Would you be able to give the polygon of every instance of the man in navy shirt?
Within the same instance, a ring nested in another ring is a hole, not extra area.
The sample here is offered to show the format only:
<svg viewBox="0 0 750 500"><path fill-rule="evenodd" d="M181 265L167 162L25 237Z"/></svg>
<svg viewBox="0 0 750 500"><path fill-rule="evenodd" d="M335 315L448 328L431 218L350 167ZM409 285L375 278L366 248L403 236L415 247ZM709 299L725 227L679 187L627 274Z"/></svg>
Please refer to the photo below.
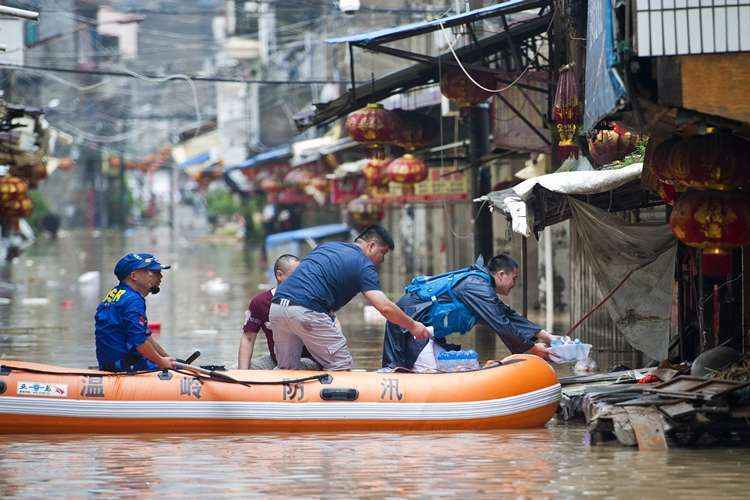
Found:
<svg viewBox="0 0 750 500"><path fill-rule="evenodd" d="M135 371L174 368L175 359L169 356L166 352L150 335L147 324L145 297L150 293L155 294L159 292L162 278L162 270L170 267L161 264L151 253L130 253L121 258L115 266L114 272L120 283L110 290L97 308L95 316L95 331L96 353L100 369L110 371Z"/></svg>
<svg viewBox="0 0 750 500"><path fill-rule="evenodd" d="M301 261L294 273L278 286L269 311L269 324L274 333L275 351L279 369L299 369L303 346L307 348L315 360L326 370L347 370L352 368L353 360L335 313L360 292L389 321L410 332L417 339L429 338L429 332L423 324L409 317L381 291L377 269L388 252L394 248L393 240L388 232L380 226L369 226L351 243L335 242L321 244Z"/></svg>

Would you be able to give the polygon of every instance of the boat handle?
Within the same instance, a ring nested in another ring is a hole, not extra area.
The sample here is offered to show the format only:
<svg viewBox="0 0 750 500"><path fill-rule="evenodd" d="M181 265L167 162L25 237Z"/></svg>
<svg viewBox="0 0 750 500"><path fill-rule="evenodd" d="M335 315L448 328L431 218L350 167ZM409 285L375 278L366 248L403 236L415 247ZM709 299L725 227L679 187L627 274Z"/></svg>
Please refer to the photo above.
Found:
<svg viewBox="0 0 750 500"><path fill-rule="evenodd" d="M320 391L320 396L322 400L329 401L353 401L358 399L359 393L357 389L351 388L325 388Z"/></svg>

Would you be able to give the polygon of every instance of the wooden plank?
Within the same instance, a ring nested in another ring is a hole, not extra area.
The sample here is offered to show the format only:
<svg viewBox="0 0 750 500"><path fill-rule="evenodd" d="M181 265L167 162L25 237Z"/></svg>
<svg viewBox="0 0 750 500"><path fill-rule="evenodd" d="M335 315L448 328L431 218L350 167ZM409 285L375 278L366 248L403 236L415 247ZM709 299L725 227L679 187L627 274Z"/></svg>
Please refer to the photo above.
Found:
<svg viewBox="0 0 750 500"><path fill-rule="evenodd" d="M746 91L745 86L737 83L750 81L750 54L744 53L732 54L701 55L693 56L680 56L680 60L682 79L682 101L683 107L710 114L745 122L750 122L750 94Z"/></svg>
<svg viewBox="0 0 750 500"><path fill-rule="evenodd" d="M659 451L669 449L665 434L666 428L664 417L661 413L652 408L634 407L627 407L626 410L630 418L631 425L636 437L640 451Z"/></svg>

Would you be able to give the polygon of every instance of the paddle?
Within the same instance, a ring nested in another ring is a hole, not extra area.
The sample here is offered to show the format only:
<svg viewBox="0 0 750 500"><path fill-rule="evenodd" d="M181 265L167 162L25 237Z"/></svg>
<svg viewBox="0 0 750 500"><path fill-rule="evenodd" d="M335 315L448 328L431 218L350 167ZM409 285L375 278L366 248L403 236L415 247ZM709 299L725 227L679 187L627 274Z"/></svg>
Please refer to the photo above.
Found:
<svg viewBox="0 0 750 500"><path fill-rule="evenodd" d="M192 371L192 372L207 376L214 379L232 383L245 384L245 382L213 370L209 370L176 361L175 364L175 370L181 370ZM189 359L195 359L195 352Z"/></svg>
<svg viewBox="0 0 750 500"><path fill-rule="evenodd" d="M201 354L202 353L198 350L194 351L189 357L184 360L178 359L175 361L186 364L190 364L198 358Z"/></svg>
<svg viewBox="0 0 750 500"><path fill-rule="evenodd" d="M189 365L176 361L173 369L178 372L183 371L187 371L206 376L214 380L228 383L232 383L246 386L257 385L283 385L317 380L323 383L330 383L323 381L331 379L331 375L324 373L295 379L268 381L245 381L239 380L220 372L213 370L209 370L202 368Z"/></svg>

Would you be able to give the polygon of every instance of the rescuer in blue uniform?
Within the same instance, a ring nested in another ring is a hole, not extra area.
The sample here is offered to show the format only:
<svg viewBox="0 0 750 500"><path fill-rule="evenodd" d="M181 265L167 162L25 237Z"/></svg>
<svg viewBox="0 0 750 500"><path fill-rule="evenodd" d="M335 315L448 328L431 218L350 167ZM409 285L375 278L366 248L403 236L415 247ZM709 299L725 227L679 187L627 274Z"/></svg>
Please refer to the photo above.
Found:
<svg viewBox="0 0 750 500"><path fill-rule="evenodd" d="M432 277L418 276L405 288L406 293L396 303L408 316L434 329L434 341L446 350L453 350L461 347L446 343L445 337L453 333L465 334L478 322L482 322L496 333L512 353L530 353L549 360L549 346L554 336L506 305L499 297L507 295L515 285L518 275L518 263L507 254L500 254L493 257L486 266L481 255L473 266ZM422 351L427 345L430 339L417 339L393 323L387 322L385 331L382 367L411 369Z"/></svg>
<svg viewBox="0 0 750 500"><path fill-rule="evenodd" d="M175 359L169 356L163 348L153 339L147 325L145 296L159 292L162 278L162 270L171 268L160 263L151 253L130 253L121 258L115 266L114 273L119 281L118 285L111 289L97 308L95 316L95 330L96 352L99 368L108 371L136 371L174 368Z"/></svg>

